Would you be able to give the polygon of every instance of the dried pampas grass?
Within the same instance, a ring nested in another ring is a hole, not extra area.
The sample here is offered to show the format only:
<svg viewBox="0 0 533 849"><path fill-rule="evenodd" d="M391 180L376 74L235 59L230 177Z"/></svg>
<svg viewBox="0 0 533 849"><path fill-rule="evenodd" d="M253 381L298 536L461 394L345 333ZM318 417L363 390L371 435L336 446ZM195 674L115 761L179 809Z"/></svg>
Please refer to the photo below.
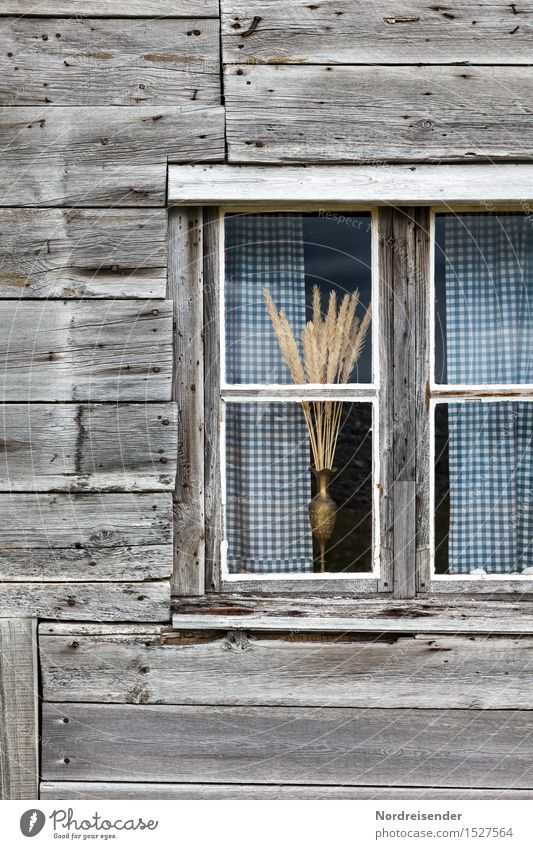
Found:
<svg viewBox="0 0 533 849"><path fill-rule="evenodd" d="M283 356L295 383L328 384L347 383L360 356L371 320L370 306L361 321L356 314L359 303L359 291L345 295L338 305L336 291L330 292L327 310L323 316L319 286L314 286L312 320L307 323L301 334L302 357L297 341L284 311L278 311L269 289L263 289L263 297ZM339 434L341 427L342 401L303 401L302 406L309 435L315 470L332 469Z"/></svg>

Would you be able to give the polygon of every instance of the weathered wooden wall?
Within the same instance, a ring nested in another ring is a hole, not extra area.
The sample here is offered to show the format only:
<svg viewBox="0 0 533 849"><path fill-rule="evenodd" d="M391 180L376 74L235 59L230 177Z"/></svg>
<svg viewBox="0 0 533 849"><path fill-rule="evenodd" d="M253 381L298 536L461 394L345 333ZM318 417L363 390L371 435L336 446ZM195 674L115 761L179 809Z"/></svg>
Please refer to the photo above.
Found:
<svg viewBox="0 0 533 849"><path fill-rule="evenodd" d="M170 578L174 566L173 590L190 594L202 593L203 575L196 567L206 557L208 590L216 588L216 575L210 567L220 514L216 497L202 485L213 483L216 385L201 393L202 349L199 331L218 309L217 291L210 290L204 303L193 281L201 277L202 256L209 280L216 280L217 227L203 228L200 212L178 210L167 228L167 163L366 164L532 160L531 8L500 2L450 0L444 7L414 0L0 0L0 387L3 452L0 458L0 616L42 621L39 635L43 700L41 762L43 798L532 798L528 658L532 648L531 605L485 601L436 611L419 604L362 608L344 600L351 634L345 633L342 608L262 600L244 607L226 599L209 629L202 604L179 603L170 629ZM23 771L13 774L9 747L3 751L0 794L11 796L35 794L35 751L26 746ZM25 682L36 682L31 626L3 627L25 658ZM7 728L18 708L18 694L0 669L0 699ZM205 472L202 474L201 438L192 439L206 405ZM10 739L34 726L33 703L25 698L22 725ZM213 334L205 342L206 368L215 357ZM182 248L167 270L168 240ZM275 617L293 616L297 637ZM214 208L203 214L210 225L219 215ZM412 568L405 562L406 586L412 584Z"/></svg>

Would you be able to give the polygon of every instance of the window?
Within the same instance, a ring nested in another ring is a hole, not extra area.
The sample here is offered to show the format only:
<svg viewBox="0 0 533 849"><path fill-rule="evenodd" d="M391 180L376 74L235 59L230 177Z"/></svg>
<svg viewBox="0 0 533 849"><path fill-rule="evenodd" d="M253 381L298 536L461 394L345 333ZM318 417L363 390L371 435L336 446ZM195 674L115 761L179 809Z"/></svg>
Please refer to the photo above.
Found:
<svg viewBox="0 0 533 849"><path fill-rule="evenodd" d="M376 577L379 573L379 533L376 497L378 370L375 360L370 306L377 316L372 256L373 226L371 213L317 211L304 213L229 213L224 216L224 293L221 314L221 448L223 517L222 572L223 579ZM277 313L285 313L304 378L290 369L265 299L266 288ZM323 490L331 501L332 528L325 528L325 521L312 524L310 511ZM330 460L319 463L313 452L313 437L326 449ZM317 330L307 349L302 336L307 324ZM339 358L339 369L329 369L336 354ZM329 365L320 376L320 363Z"/></svg>
<svg viewBox="0 0 533 849"><path fill-rule="evenodd" d="M530 216L520 213L489 213L455 214L437 214L435 224L435 303L434 420L434 566L435 576L514 579L533 574L533 502L532 498L533 406L527 395L533 387L532 303L533 287L533 231Z"/></svg>
<svg viewBox="0 0 533 849"><path fill-rule="evenodd" d="M204 310L206 395L205 520L207 588L255 596L305 594L310 598L372 595L445 600L458 594L530 593L533 569L530 463L533 428L533 384L531 362L532 215L529 207L516 200L522 188L522 166L500 166L507 174L494 182L494 170L479 166L333 167L238 169L230 166L174 167L169 184L171 200L190 195L194 203L230 203L226 210L214 205L205 213L216 226L216 237L206 228ZM319 289L323 316L331 288L339 294L360 290L359 318L372 306L371 330L352 374L341 382L295 380L281 349L272 316L282 309L297 341L312 315L315 284ZM302 404L342 402L343 422L328 492L335 502L336 523L323 555L307 509L316 492L310 439ZM268 288L276 313L267 310L262 288ZM471 197L474 184L487 200L475 204ZM416 198L417 205L400 206L402 199ZM319 197L327 197L330 208L320 208Z"/></svg>

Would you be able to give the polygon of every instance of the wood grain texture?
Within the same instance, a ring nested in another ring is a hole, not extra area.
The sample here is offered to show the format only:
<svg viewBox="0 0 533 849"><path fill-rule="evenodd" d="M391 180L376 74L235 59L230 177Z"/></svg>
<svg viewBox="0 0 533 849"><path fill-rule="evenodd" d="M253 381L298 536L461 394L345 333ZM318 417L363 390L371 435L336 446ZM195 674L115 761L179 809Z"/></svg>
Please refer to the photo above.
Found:
<svg viewBox="0 0 533 849"><path fill-rule="evenodd" d="M380 542L380 591L390 592L394 585L393 572L394 539L393 504L394 460L394 389L393 385L394 341L394 302L392 256L390 245L392 237L393 209L384 207L378 211L377 236L377 247L374 260L377 265L379 291L378 304L374 306L374 322L377 313L379 339L378 362L380 388L377 413L379 418L379 440L380 474L379 478Z"/></svg>
<svg viewBox="0 0 533 849"><path fill-rule="evenodd" d="M2 19L3 50L0 56L0 105L5 106L53 105L58 106L124 106L142 104L154 107L173 106L193 101L199 105L220 105L219 45L219 25L217 20L190 19L186 20L150 19L130 21L126 27L123 20L89 19L76 17L64 18L15 17Z"/></svg>
<svg viewBox="0 0 533 849"><path fill-rule="evenodd" d="M164 210L62 209L5 209L0 209L0 236L2 240L2 263L0 269L0 298L102 298L164 298L166 293L166 215Z"/></svg>
<svg viewBox="0 0 533 849"><path fill-rule="evenodd" d="M0 581L56 582L64 580L79 581L148 580L171 576L172 519L170 493L139 494L28 495L0 495L0 513L2 520L0 531Z"/></svg>
<svg viewBox="0 0 533 849"><path fill-rule="evenodd" d="M345 786L213 784L182 784L126 782L81 782L58 781L40 783L40 799L74 799L87 800L168 799L221 800L225 799L290 800L364 799L373 800L377 798L394 800L447 799L464 800L477 799L533 800L533 790L511 790L505 789L483 790L459 788L440 789L423 787L413 788L363 787Z"/></svg>
<svg viewBox="0 0 533 849"><path fill-rule="evenodd" d="M38 670L36 633L37 623L34 619L2 619L0 621L0 799L38 799L39 769L38 736L39 732L38 707Z"/></svg>
<svg viewBox="0 0 533 849"><path fill-rule="evenodd" d="M185 17L189 16L218 17L219 11L217 0L46 0L46 3L35 0L0 0L0 15L33 15L37 14L50 16L63 15L106 17L144 17L152 15L166 17Z"/></svg>
<svg viewBox="0 0 533 849"><path fill-rule="evenodd" d="M379 67L313 66L272 65L262 66L227 66L225 78L226 123L229 161L247 163L335 162L370 163L388 162L477 161L529 160L533 153L530 121L531 97L530 73L526 68L492 67Z"/></svg>
<svg viewBox="0 0 533 849"><path fill-rule="evenodd" d="M344 64L446 64L451 63L529 65L533 39L532 26L533 14L530 8L517 7L517 12L504 0L497 2L478 2L474 7L464 0L452 0L443 6L412 0L381 0L371 3L360 0L323 0L313 5L306 0L291 0L290 4L278 0L222 0L222 25L224 62ZM254 19L258 22L250 34Z"/></svg>
<svg viewBox="0 0 533 849"><path fill-rule="evenodd" d="M169 203L208 204L234 204L241 208L260 204L271 205L273 209L289 208L308 203L313 209L336 205L341 211L354 204L439 205L447 210L448 204L467 205L470 210L487 211L487 203L500 204L516 203L518 208L533 196L527 187L533 184L533 165L525 163L500 163L497 168L479 163L430 165L390 165L375 160L373 164L349 166L332 164L299 166L225 165L217 164L169 165Z"/></svg>
<svg viewBox="0 0 533 849"><path fill-rule="evenodd" d="M302 784L312 781L324 785L361 784L416 786L490 788L511 787L531 789L533 780L533 752L531 711L394 710L333 708L225 707L63 704L43 705L43 735L51 744L43 749L42 779L47 780L125 780L174 782Z"/></svg>
<svg viewBox="0 0 533 849"><path fill-rule="evenodd" d="M174 593L185 596L203 595L204 590L205 556L204 483L204 355L203 282L203 224L201 210L189 208L171 210L169 222L169 250L168 295L174 306L175 335L172 398L176 401L178 420L178 459L174 500L174 567L172 587Z"/></svg>
<svg viewBox="0 0 533 849"><path fill-rule="evenodd" d="M416 234L416 254L417 272L415 280L416 330L415 398L416 434L416 556L417 590L424 592L429 588L430 532L430 511L429 488L431 471L430 464L430 425L428 388L430 384L430 318L431 264L433 260L431 252L430 214L429 210L418 209L417 214L419 224Z"/></svg>
<svg viewBox="0 0 533 849"><path fill-rule="evenodd" d="M151 634L115 634L76 636L73 649L74 634L40 637L40 663L44 701L105 703L258 705L383 708L528 709L532 706L528 683L533 638L516 638L419 635L386 640L377 635L369 639L341 636L273 634L259 635L230 632L219 635L207 632L184 634L156 631Z"/></svg>
<svg viewBox="0 0 533 849"><path fill-rule="evenodd" d="M5 401L135 401L170 400L172 360L172 306L169 301L79 301L53 302L47 301L5 302L0 312L0 398Z"/></svg>
<svg viewBox="0 0 533 849"><path fill-rule="evenodd" d="M175 404L154 404L149 405L133 404L84 405L78 404L11 404L0 406L0 491L63 491L67 492L169 490L173 490L176 465L177 436Z"/></svg>
<svg viewBox="0 0 533 849"><path fill-rule="evenodd" d="M452 590L445 596L428 596L414 600L361 598L278 597L274 599L241 595L223 595L213 598L175 600L173 623L176 630L246 630L339 633L352 632L373 632L452 634L533 634L533 603L530 596L521 597L514 600L466 598Z"/></svg>
<svg viewBox="0 0 533 849"><path fill-rule="evenodd" d="M221 266L221 210L217 207L205 207L204 212L204 291L203 295L204 311L204 413L205 420L204 495L205 527L205 587L208 592L219 592L221 580L220 567L220 546L222 538L221 487L220 464L220 437L219 433L220 417L220 331L219 312L223 270Z"/></svg>
<svg viewBox="0 0 533 849"><path fill-rule="evenodd" d="M144 582L44 583L27 582L21 583L0 582L0 608L5 617L16 617L33 616L61 620L110 621L119 622L123 620L131 622L168 622L170 599L170 585L168 581L149 580Z"/></svg>
<svg viewBox="0 0 533 849"><path fill-rule="evenodd" d="M166 198L166 161L215 161L224 157L223 109L218 107L185 107L157 108L145 106L62 107L21 107L5 107L0 118L0 142L3 152L0 173L2 184L0 204L4 206L164 206Z"/></svg>

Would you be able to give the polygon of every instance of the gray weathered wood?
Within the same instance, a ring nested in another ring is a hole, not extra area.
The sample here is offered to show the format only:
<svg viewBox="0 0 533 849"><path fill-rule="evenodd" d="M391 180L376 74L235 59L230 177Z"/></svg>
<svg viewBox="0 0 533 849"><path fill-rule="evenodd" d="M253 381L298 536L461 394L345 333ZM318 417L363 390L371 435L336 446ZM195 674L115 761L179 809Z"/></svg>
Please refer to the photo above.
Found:
<svg viewBox="0 0 533 849"><path fill-rule="evenodd" d="M431 257L430 210L417 209L418 225L416 236L416 256L417 272L415 278L415 294L416 316L415 320L416 350L415 381L416 417L416 553L417 590L425 592L429 587L430 523L432 519L430 512L429 485L432 472L430 468L430 442L429 389L431 380L430 375L430 327Z"/></svg>
<svg viewBox="0 0 533 849"><path fill-rule="evenodd" d="M122 622L118 624L112 623L70 622L52 621L40 621L38 628L38 632L40 636L81 635L88 635L92 636L101 635L131 635L140 636L145 634L149 637L153 637L156 634L160 633L160 626L155 623L149 623L143 624Z"/></svg>
<svg viewBox="0 0 533 849"><path fill-rule="evenodd" d="M146 17L152 15L164 17L185 17L189 16L218 17L219 9L217 0L47 0L46 4L40 3L36 4L35 0L0 0L0 15L24 14L28 15L35 14L52 16L61 15L67 15L103 17Z"/></svg>
<svg viewBox="0 0 533 849"><path fill-rule="evenodd" d="M416 525L415 508L415 481L395 480L393 485L394 541L394 598L413 598L416 593L416 552L415 529Z"/></svg>
<svg viewBox="0 0 533 849"><path fill-rule="evenodd" d="M529 69L517 67L382 67L344 66L244 65L239 67L227 66L225 78L226 125L229 162L353 162L366 163L494 160L529 160L533 154L533 143L530 124L531 84Z"/></svg>
<svg viewBox="0 0 533 849"><path fill-rule="evenodd" d="M59 400L128 401L170 400L172 357L172 303L167 301L130 301L4 302L0 311L0 399L6 401L55 401Z"/></svg>
<svg viewBox="0 0 533 849"><path fill-rule="evenodd" d="M394 358L394 325L393 256L390 246L392 237L393 209L384 207L378 211L377 255L374 260L377 264L377 272L379 276L378 304L374 305L373 321L377 317L379 338L378 365L380 380L379 400L377 412L379 419L379 479L376 483L379 487L380 533L380 591L390 592L394 585L393 574L393 554L394 548L393 525L393 492L394 470L393 442L394 426L393 368Z"/></svg>
<svg viewBox="0 0 533 849"><path fill-rule="evenodd" d="M118 491L173 490L175 477L177 438L175 404L169 402L164 404L90 404L11 404L0 406L0 491L57 491L80 492L95 490Z"/></svg>
<svg viewBox="0 0 533 849"><path fill-rule="evenodd" d="M25 553L30 562L26 568L35 570L34 580L55 580L50 576L43 576L43 567L39 563L38 550L54 550L55 560L60 561L63 554L69 555L72 549L103 555L107 548L144 546L170 546L172 538L171 493L57 494L18 494L0 494L0 514L2 518L0 529L0 558L6 562L7 570L12 552ZM170 575L170 551L167 551L165 575Z"/></svg>
<svg viewBox="0 0 533 849"><path fill-rule="evenodd" d="M174 165L169 166L169 204L234 204L240 208L268 204L279 210L309 203L314 209L338 205L342 211L353 205L390 204L440 205L445 208L450 204L466 204L471 210L487 212L487 203L498 204L516 203L518 209L524 209L522 204L531 200L533 193L528 187L533 184L533 165L525 163L501 163L497 167L477 163L407 166L381 163L373 157L373 164L351 166L333 164L300 166L222 165L218 164Z"/></svg>
<svg viewBox="0 0 533 849"><path fill-rule="evenodd" d="M135 582L59 583L38 583L32 582L16 583L0 582L0 608L5 617L35 616L53 619L97 621L168 622L170 601L170 585L168 581L149 581Z"/></svg>
<svg viewBox="0 0 533 849"><path fill-rule="evenodd" d="M221 210L215 206L204 209L204 380L205 450L204 473L205 545L205 586L207 591L216 592L220 589L220 548L222 534L219 426L220 416L220 295L223 271L221 267Z"/></svg>
<svg viewBox="0 0 533 849"><path fill-rule="evenodd" d="M163 206L166 199L166 161L220 161L224 155L223 109L219 107L176 107L158 108L143 106L64 107L45 107L5 107L0 122L0 143L3 153L0 168L1 185L0 204L4 206L59 206L69 204L77 206Z"/></svg>
<svg viewBox="0 0 533 849"><path fill-rule="evenodd" d="M75 636L76 649L71 648L75 635L40 636L40 663L44 701L62 702L269 705L337 707L530 709L529 670L533 638L445 636L415 636L385 639L376 635L372 640L336 635L258 635L231 632L219 635L202 632L193 635L158 631L149 634L115 634Z"/></svg>
<svg viewBox="0 0 533 849"><path fill-rule="evenodd" d="M140 209L112 210L114 209L8 209L0 209L0 235L2 242L2 261L0 269L0 298L50 298L151 297L160 298L166 295L166 215L164 210Z"/></svg>
<svg viewBox="0 0 533 849"><path fill-rule="evenodd" d="M458 788L443 789L423 787L405 788L338 786L324 786L220 784L175 784L126 782L79 782L58 781L54 782L42 782L40 786L40 799L78 799L87 800L168 799L221 800L226 799L289 800L366 799L370 800L381 799L401 800L444 799L467 800L474 799L533 800L533 790L515 790L503 789L485 790Z"/></svg>
<svg viewBox="0 0 533 849"><path fill-rule="evenodd" d="M131 21L125 26L123 20L86 19L78 17L62 18L23 17L2 19L3 50L0 56L0 105L5 106L25 106L50 104L56 106L103 106L144 104L159 108L193 101L199 105L220 105L219 46L219 23L215 20L179 20L159 19Z"/></svg>
<svg viewBox="0 0 533 849"><path fill-rule="evenodd" d="M531 711L432 710L252 707L244 708L223 707L67 704L44 704L43 709L43 735L51 744L43 749L42 775L44 780L108 780L111 773L116 780L177 782L236 783L304 783L337 784L383 785L488 788L510 787L530 789L533 785L533 751Z"/></svg>
<svg viewBox="0 0 533 849"><path fill-rule="evenodd" d="M39 730L38 707L38 671L36 630L37 620L0 618L0 799L34 799L38 798L39 766L38 740Z"/></svg>
<svg viewBox="0 0 533 849"><path fill-rule="evenodd" d="M222 31L225 62L345 64L442 64L453 63L529 65L533 41L531 8L511 5L504 0L497 2L478 2L473 6L465 0L452 0L441 6L407 0L380 0L370 3L365 0L323 0L313 5L306 0L252 0L222 0ZM255 19L257 23L249 33Z"/></svg>
<svg viewBox="0 0 533 849"><path fill-rule="evenodd" d="M174 504L174 569L172 585L173 592L179 595L202 595L204 591L205 560L204 481L204 361L203 356L204 334L203 305L203 239L201 210L189 208L171 210L169 222L169 251L168 296L173 301L175 333L172 396L177 405L178 427L178 458Z"/></svg>
<svg viewBox="0 0 533 849"><path fill-rule="evenodd" d="M136 581L148 581L160 578L169 578L171 571L172 552L170 543L155 545L132 544L100 547L95 543L87 543L80 548L74 547L58 549L53 547L19 548L10 548L0 551L0 581L9 582L34 582L45 583L49 582ZM80 510L84 505L77 505Z"/></svg>
<svg viewBox="0 0 533 849"><path fill-rule="evenodd" d="M411 600L324 598L279 597L275 598L230 595L178 602L174 606L173 625L179 631L196 629L283 631L305 632L312 631L344 633L358 632L506 634L533 634L533 603L529 597L518 597L515 601L491 598L487 600L467 598L451 588L447 596L428 597Z"/></svg>

